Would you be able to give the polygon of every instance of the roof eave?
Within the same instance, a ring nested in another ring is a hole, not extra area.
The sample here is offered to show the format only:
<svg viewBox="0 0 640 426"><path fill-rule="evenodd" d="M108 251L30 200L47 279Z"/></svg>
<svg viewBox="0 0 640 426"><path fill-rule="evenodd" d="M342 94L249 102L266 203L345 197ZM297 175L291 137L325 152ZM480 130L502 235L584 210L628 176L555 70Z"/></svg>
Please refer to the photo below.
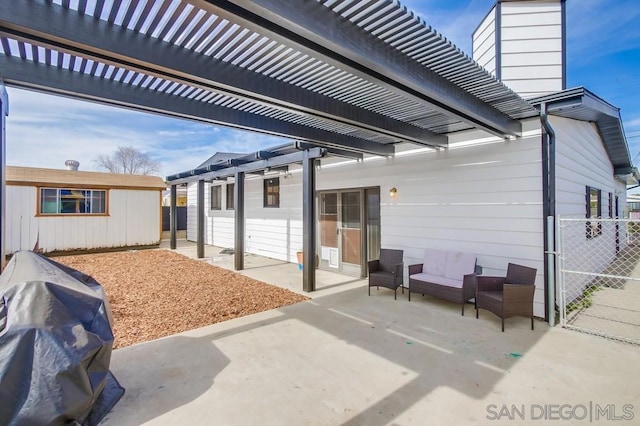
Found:
<svg viewBox="0 0 640 426"><path fill-rule="evenodd" d="M546 104L548 114L562 117L594 122L599 132L610 160L613 165L615 175L624 175L630 173L633 166L627 141L625 135L619 108L612 105L583 87L578 87L530 99L530 101L536 108L540 109L542 104Z"/></svg>

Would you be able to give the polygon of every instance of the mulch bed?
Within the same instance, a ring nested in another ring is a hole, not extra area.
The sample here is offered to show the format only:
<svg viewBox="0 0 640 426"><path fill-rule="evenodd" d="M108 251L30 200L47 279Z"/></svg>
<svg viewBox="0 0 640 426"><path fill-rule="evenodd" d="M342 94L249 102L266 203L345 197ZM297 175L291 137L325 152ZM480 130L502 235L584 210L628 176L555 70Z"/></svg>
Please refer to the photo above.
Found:
<svg viewBox="0 0 640 426"><path fill-rule="evenodd" d="M123 347L231 319L308 300L305 296L246 277L240 274L199 261L165 250L141 250L124 252L56 257L54 260L90 275L102 285L108 297L114 320L115 348Z"/></svg>

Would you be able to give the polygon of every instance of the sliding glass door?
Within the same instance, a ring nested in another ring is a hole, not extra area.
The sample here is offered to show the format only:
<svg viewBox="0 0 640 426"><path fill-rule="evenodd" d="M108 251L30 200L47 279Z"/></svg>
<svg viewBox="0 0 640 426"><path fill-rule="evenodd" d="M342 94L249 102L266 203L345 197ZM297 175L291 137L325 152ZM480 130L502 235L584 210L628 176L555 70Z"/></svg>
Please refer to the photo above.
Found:
<svg viewBox="0 0 640 426"><path fill-rule="evenodd" d="M379 252L380 237L379 212L379 188L374 188L362 189L327 191L318 193L319 211L319 240L320 268L357 276L366 276L366 263L370 256Z"/></svg>

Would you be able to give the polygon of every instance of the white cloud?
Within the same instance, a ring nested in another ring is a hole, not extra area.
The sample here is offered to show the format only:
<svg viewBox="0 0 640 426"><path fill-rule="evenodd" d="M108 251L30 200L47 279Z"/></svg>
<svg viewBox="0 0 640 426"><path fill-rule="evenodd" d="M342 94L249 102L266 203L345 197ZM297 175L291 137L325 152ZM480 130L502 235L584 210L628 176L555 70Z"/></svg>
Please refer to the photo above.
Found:
<svg viewBox="0 0 640 426"><path fill-rule="evenodd" d="M7 120L7 164L48 168L63 168L65 160L72 159L80 161L80 168L84 170L98 170L94 161L99 154L112 154L118 146L132 146L148 154L161 163L161 176L192 169L216 152L253 152L268 147L285 143L284 139L261 134L154 115L32 92L9 88L9 116Z"/></svg>
<svg viewBox="0 0 640 426"><path fill-rule="evenodd" d="M635 128L639 128L637 130L640 130L640 116L636 116L636 117L629 120L625 120L624 122L625 130L627 131L636 130Z"/></svg>

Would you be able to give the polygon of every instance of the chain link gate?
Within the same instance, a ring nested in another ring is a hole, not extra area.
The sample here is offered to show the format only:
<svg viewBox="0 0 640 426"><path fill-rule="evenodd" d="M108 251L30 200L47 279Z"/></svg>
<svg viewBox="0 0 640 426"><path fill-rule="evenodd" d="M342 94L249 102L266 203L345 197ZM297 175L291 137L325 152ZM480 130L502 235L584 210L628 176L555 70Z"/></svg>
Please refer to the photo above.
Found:
<svg viewBox="0 0 640 426"><path fill-rule="evenodd" d="M560 309L560 324L564 327L630 343L640 345L640 222L628 219L590 219L558 218L558 301Z"/></svg>

